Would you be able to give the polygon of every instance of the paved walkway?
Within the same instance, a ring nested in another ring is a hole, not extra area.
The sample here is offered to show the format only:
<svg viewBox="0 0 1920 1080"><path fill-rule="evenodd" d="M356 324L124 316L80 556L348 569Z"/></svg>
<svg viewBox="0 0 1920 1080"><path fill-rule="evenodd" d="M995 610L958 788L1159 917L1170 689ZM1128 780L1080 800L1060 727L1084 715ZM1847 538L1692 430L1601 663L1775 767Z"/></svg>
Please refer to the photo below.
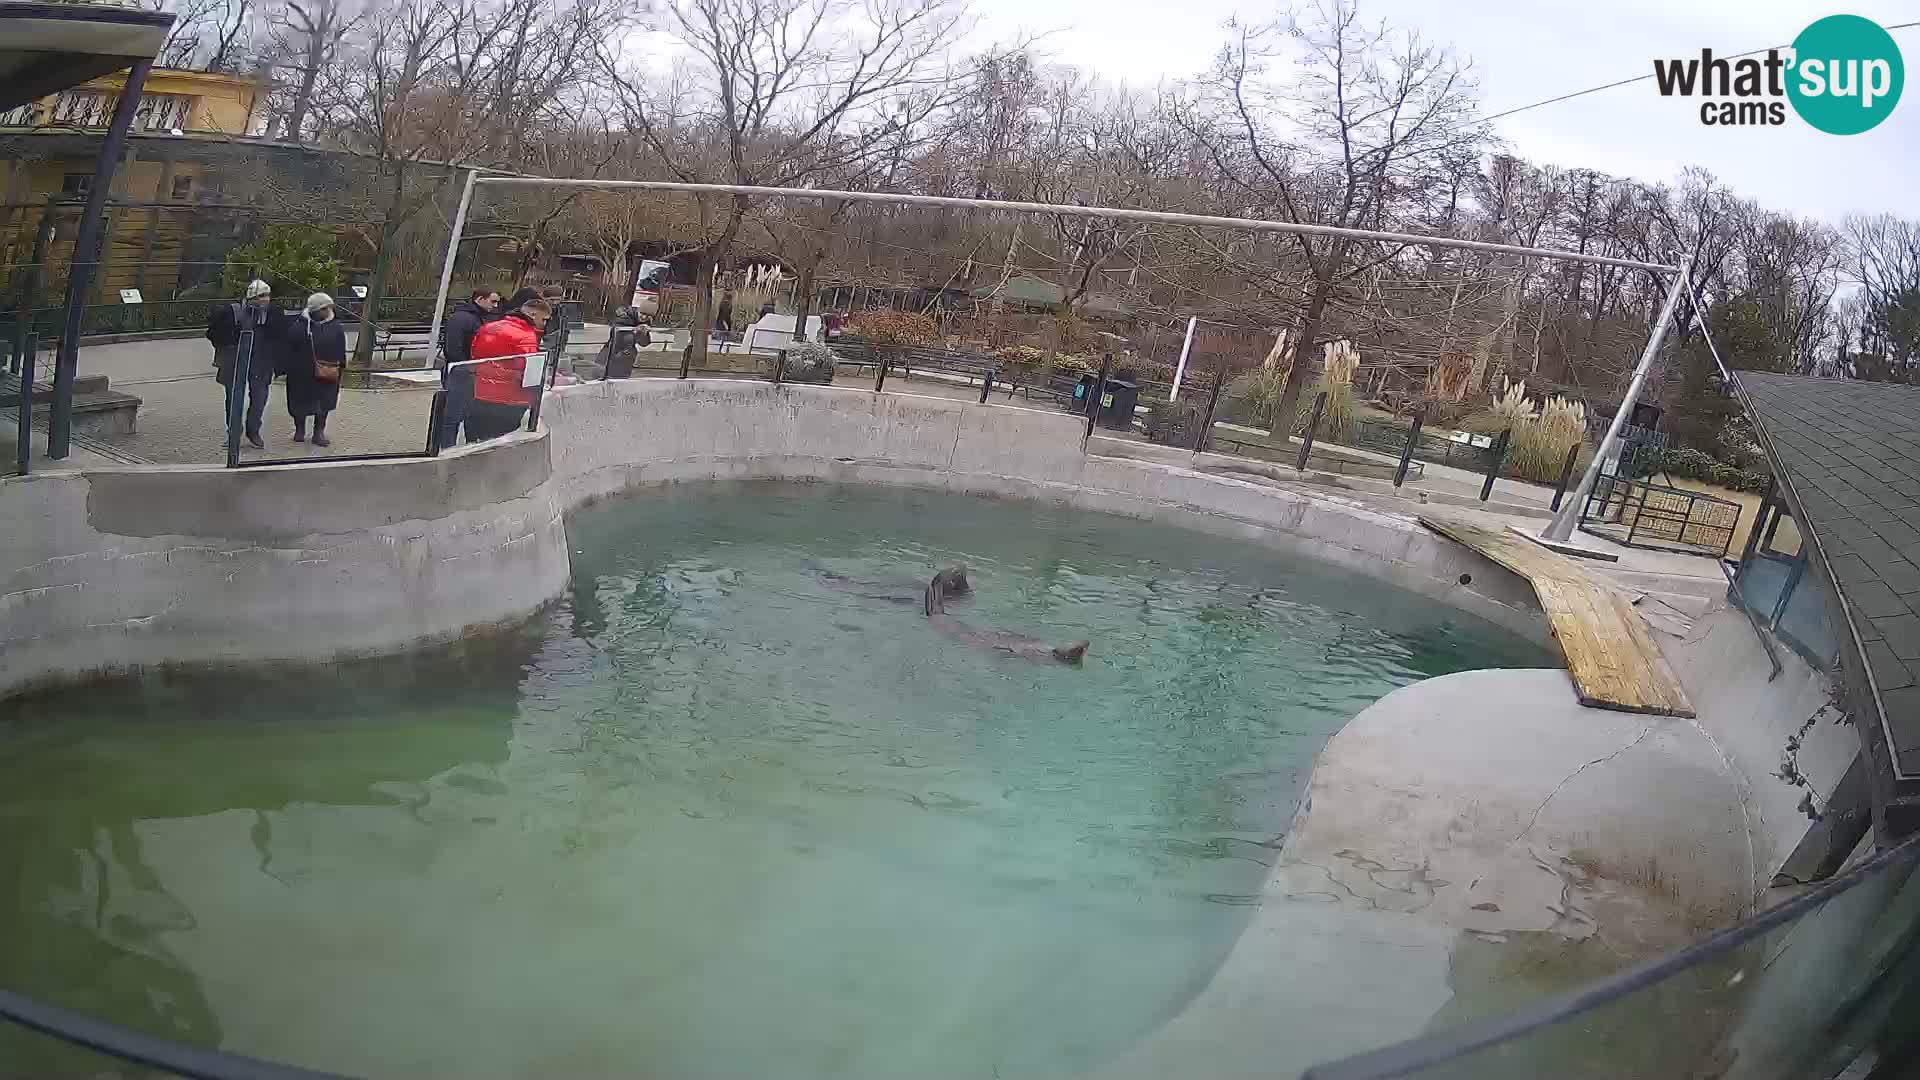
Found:
<svg viewBox="0 0 1920 1080"><path fill-rule="evenodd" d="M224 463L224 390L213 378L211 347L199 337L89 346L80 351L79 370L82 375L107 375L110 388L141 398L135 434L112 440L113 447L156 463ZM326 451L290 441L291 422L286 413L284 379L273 382L263 430L269 448L262 452L243 447L243 460L419 451L424 447L427 419L436 382L429 379L418 385L376 389L342 388L339 409L330 417L329 432L334 444ZM965 400L977 399L978 388L922 376L904 377L896 373L888 377L885 392L934 396ZM572 353L592 352L605 335L591 325L572 344ZM841 375L834 385L852 388L871 388L874 376L869 372ZM641 376L664 374L665 370L636 372ZM996 392L995 401L1009 400Z"/></svg>
<svg viewBox="0 0 1920 1080"><path fill-rule="evenodd" d="M196 338L86 346L80 350L79 370L82 375L106 374L110 388L141 398L135 435L111 440L115 447L158 463L219 463L225 460L224 425L224 390L213 378L211 347L202 339ZM339 409L330 417L331 448L324 450L290 441L291 421L286 412L284 379L272 383L264 427L268 450L243 449L243 459L255 459L414 451L423 449L433 386L387 390L341 389Z"/></svg>

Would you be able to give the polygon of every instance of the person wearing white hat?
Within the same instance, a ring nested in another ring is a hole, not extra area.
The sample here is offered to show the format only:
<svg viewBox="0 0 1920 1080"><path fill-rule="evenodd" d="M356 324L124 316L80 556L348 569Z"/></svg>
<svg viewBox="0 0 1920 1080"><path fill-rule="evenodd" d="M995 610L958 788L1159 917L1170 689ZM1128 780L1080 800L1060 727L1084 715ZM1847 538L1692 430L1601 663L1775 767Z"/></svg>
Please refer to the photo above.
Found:
<svg viewBox="0 0 1920 1080"><path fill-rule="evenodd" d="M288 410L294 425L293 441L307 441L306 421L312 419L311 444L323 448L332 444L326 430L328 414L337 407L340 377L346 362L344 330L335 315L335 302L329 294L317 292L306 298L304 318L296 320L291 328L286 354Z"/></svg>
<svg viewBox="0 0 1920 1080"><path fill-rule="evenodd" d="M255 336L246 379L247 403L243 428L248 444L257 449L264 448L261 427L276 366L274 360L271 289L267 282L255 278L245 287L243 302L225 302L210 307L206 338L213 345L216 380L225 389L227 409L221 416L231 415L232 395L237 391L232 376L242 332L253 331Z"/></svg>

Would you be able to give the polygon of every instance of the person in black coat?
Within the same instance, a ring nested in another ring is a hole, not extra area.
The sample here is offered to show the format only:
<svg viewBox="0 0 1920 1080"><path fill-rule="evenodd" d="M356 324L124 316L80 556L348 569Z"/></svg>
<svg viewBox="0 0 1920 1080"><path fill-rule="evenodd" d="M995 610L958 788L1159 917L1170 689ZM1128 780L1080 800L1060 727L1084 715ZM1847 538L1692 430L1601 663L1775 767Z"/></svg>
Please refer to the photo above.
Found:
<svg viewBox="0 0 1920 1080"><path fill-rule="evenodd" d="M243 430L250 446L264 450L261 427L277 365L274 347L277 325L272 306L270 286L263 280L255 279L246 286L243 302L219 303L210 308L206 338L213 345L216 382L224 389L229 412L236 392L246 394ZM249 362L245 388L237 391L232 378L242 331L254 332L254 350Z"/></svg>
<svg viewBox="0 0 1920 1080"><path fill-rule="evenodd" d="M306 441L306 421L310 416L313 422L312 441L315 446L326 447L332 443L325 430L328 414L337 407L340 375L345 366L347 353L344 330L336 317L334 300L324 292L307 297L305 318L289 319L290 330L286 337L287 405L294 424L294 442Z"/></svg>
<svg viewBox="0 0 1920 1080"><path fill-rule="evenodd" d="M471 343L481 326L495 318L500 299L497 289L479 288L471 292L470 299L456 306L445 323L442 337L443 369L443 386L446 391L436 442L441 448L457 445L460 430L473 397L474 373L471 363Z"/></svg>

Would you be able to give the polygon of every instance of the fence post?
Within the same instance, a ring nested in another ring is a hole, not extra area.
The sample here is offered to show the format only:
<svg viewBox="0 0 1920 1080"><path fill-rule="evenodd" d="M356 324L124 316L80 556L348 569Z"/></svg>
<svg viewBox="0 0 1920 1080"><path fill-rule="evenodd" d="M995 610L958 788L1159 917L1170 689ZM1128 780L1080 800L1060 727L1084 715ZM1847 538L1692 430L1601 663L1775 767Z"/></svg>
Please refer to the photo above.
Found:
<svg viewBox="0 0 1920 1080"><path fill-rule="evenodd" d="M1550 509L1557 512L1562 502L1580 451L1583 444L1577 440L1569 450L1556 486Z"/></svg>
<svg viewBox="0 0 1920 1080"><path fill-rule="evenodd" d="M1111 352L1103 353L1101 367L1089 395L1087 421L1083 442L1091 437L1099 415L1112 360Z"/></svg>
<svg viewBox="0 0 1920 1080"><path fill-rule="evenodd" d="M1509 445L1512 428L1501 431L1492 448L1492 456L1478 500L1486 503L1489 499Z"/></svg>
<svg viewBox="0 0 1920 1080"><path fill-rule="evenodd" d="M1635 513L1633 522L1630 526L1626 542L1628 546L1632 546L1637 533L1637 528L1644 514L1647 499L1650 494L1650 484L1641 482L1642 494L1638 508ZM1623 514L1625 500L1623 498Z"/></svg>
<svg viewBox="0 0 1920 1080"><path fill-rule="evenodd" d="M1395 472L1393 484L1396 489L1403 485L1424 420L1424 409L1415 413Z"/></svg>
<svg viewBox="0 0 1920 1080"><path fill-rule="evenodd" d="M982 383L980 397L978 403L983 405L987 403L989 395L993 385L993 372L989 369L984 373Z"/></svg>
<svg viewBox="0 0 1920 1080"><path fill-rule="evenodd" d="M1218 400L1225 381L1226 358L1223 356L1214 371L1213 385L1210 390L1208 401L1193 448L1196 453L1203 452L1208 448Z"/></svg>
<svg viewBox="0 0 1920 1080"><path fill-rule="evenodd" d="M240 444L244 413L249 390L250 364L255 334L253 330L242 330L231 367L227 391L226 468L237 468L240 463Z"/></svg>
<svg viewBox="0 0 1920 1080"><path fill-rule="evenodd" d="M17 470L20 475L26 475L29 470L31 437L32 388L35 376L36 358L38 334L30 331L24 337L20 362L20 390L17 423Z"/></svg>
<svg viewBox="0 0 1920 1080"><path fill-rule="evenodd" d="M875 393L881 392L890 366L890 355L881 349L879 357L878 371L874 388Z"/></svg>
<svg viewBox="0 0 1920 1080"><path fill-rule="evenodd" d="M1296 462L1296 471L1304 472L1307 467L1315 438L1329 395L1328 391L1320 391L1315 398L1308 425Z"/></svg>
<svg viewBox="0 0 1920 1080"><path fill-rule="evenodd" d="M441 389L436 391L430 403L425 453L429 456L437 456L442 448L440 444L440 429L444 413L447 390Z"/></svg>
<svg viewBox="0 0 1920 1080"><path fill-rule="evenodd" d="M777 385L784 382L784 370L786 353L784 349L776 348L772 366L772 382Z"/></svg>
<svg viewBox="0 0 1920 1080"><path fill-rule="evenodd" d="M30 338L38 338L33 331L36 318L36 309L49 247L55 234L56 196L48 195L35 231L31 256L32 262L27 270L17 311L15 336L16 354L12 368L15 373L21 371L22 355L28 351Z"/></svg>

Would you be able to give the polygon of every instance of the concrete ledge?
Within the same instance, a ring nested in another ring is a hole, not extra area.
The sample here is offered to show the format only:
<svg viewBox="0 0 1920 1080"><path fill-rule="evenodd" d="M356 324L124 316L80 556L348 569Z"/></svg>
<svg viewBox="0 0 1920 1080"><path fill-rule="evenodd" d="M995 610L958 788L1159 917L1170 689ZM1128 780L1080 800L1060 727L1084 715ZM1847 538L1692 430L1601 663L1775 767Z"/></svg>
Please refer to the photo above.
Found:
<svg viewBox="0 0 1920 1080"><path fill-rule="evenodd" d="M0 693L159 665L288 660L319 661L404 650L524 617L561 593L570 573L561 505L548 482L547 435L539 432L436 458L306 464L245 470L158 466L41 473L0 481L0 513L9 524L0 540L0 565L8 569L0 595Z"/></svg>

